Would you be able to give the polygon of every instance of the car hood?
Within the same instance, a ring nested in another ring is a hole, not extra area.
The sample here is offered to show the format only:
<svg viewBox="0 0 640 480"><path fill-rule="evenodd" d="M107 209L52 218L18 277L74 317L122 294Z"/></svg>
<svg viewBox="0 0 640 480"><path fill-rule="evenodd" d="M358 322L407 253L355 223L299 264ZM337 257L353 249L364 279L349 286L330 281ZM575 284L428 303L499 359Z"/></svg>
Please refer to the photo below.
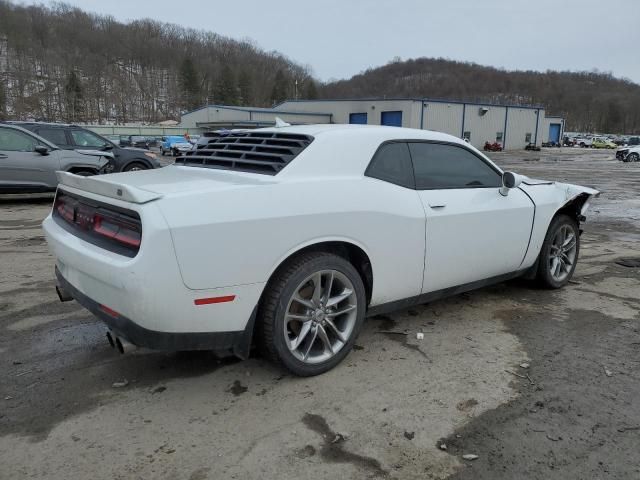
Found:
<svg viewBox="0 0 640 480"><path fill-rule="evenodd" d="M144 203L164 197L178 195L191 195L208 192L242 188L247 188L276 183L274 177L257 174L204 168L169 165L162 168L131 172L116 173L91 177L82 177L64 172L57 172L60 183L85 191L134 203Z"/></svg>
<svg viewBox="0 0 640 480"><path fill-rule="evenodd" d="M128 151L143 152L150 152L148 151L150 150L141 148L135 147L122 147L123 149Z"/></svg>

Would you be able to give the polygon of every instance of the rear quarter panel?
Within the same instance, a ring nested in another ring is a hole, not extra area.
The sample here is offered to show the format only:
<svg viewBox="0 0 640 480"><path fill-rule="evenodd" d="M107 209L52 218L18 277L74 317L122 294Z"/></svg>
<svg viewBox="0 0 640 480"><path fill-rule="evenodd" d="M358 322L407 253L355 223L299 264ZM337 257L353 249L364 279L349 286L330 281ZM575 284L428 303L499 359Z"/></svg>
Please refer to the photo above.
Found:
<svg viewBox="0 0 640 480"><path fill-rule="evenodd" d="M423 208L415 191L361 176L342 178L321 178L245 187L241 186L222 191L192 195L174 196L160 201L159 205L170 227L182 278L188 289L203 289L266 282L278 266L290 255L306 246L325 241L343 241L358 245L371 259L374 281L371 305L420 294L424 263L425 218Z"/></svg>

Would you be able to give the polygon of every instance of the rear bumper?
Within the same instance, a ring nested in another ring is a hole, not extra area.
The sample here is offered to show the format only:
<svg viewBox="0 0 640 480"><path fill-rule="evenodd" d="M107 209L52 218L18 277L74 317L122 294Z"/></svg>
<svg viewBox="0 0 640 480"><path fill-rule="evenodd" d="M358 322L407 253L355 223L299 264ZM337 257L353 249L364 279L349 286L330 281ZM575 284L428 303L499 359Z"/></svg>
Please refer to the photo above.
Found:
<svg viewBox="0 0 640 480"><path fill-rule="evenodd" d="M136 346L165 351L210 350L222 355L232 354L244 359L248 357L256 312L255 308L244 330L227 332L161 332L148 329L136 323L132 320L109 309L104 309L102 305L81 292L65 279L56 266L55 271L57 285L65 291L79 303L107 325L109 329Z"/></svg>

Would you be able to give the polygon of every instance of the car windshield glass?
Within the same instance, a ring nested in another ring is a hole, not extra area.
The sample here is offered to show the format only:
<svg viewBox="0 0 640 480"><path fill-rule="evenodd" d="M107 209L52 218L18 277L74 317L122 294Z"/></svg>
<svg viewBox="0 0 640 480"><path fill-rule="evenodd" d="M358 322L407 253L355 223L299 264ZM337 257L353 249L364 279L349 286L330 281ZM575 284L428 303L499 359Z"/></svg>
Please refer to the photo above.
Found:
<svg viewBox="0 0 640 480"><path fill-rule="evenodd" d="M71 133L75 146L88 147L102 147L108 144L107 140L93 133L86 130L72 130Z"/></svg>

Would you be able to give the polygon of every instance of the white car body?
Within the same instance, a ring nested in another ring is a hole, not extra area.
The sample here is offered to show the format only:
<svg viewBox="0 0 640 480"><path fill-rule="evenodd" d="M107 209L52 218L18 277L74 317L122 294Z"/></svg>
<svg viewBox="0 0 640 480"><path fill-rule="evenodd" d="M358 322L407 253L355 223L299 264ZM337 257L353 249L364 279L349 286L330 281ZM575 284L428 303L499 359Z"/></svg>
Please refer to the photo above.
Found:
<svg viewBox="0 0 640 480"><path fill-rule="evenodd" d="M635 146L624 146L617 149L616 154L616 159L624 161L629 161L629 155L634 154L632 158L640 157L640 144Z"/></svg>
<svg viewBox="0 0 640 480"><path fill-rule="evenodd" d="M372 279L367 312L374 314L519 275L535 264L551 220L561 208L573 208L577 216L583 215L596 190L573 185L525 179L516 189L480 188L421 190L405 188L364 174L381 143L398 140L442 142L469 150L501 175L501 170L481 152L457 138L437 132L389 127L330 125L304 126L262 129L256 132L312 136L312 142L275 175L181 165L173 165L160 169L87 178L61 173L59 192L137 213L143 226L138 253L131 257L107 250L77 235L52 214L42 224L56 263L59 286L107 323L115 332L136 345L168 349L208 349L230 351L243 358L248 352L256 310L269 278L290 257L310 246L335 242L363 252L370 261Z"/></svg>

